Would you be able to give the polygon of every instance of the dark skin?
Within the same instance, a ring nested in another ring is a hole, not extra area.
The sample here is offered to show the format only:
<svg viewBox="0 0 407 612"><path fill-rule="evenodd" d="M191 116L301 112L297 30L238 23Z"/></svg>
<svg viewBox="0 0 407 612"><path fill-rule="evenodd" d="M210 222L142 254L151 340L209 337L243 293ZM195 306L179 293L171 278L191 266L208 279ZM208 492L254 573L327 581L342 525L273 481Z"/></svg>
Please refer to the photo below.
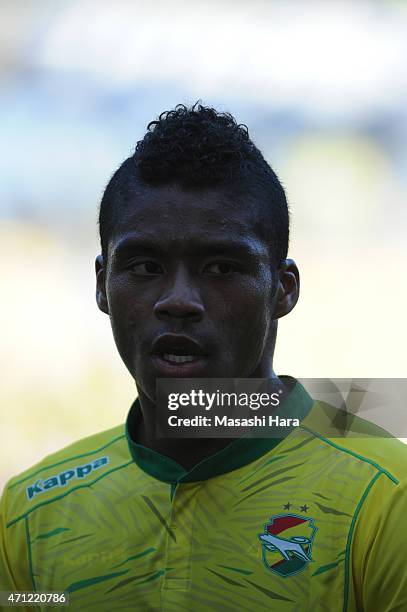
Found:
<svg viewBox="0 0 407 612"><path fill-rule="evenodd" d="M101 311L109 315L116 344L122 359L137 385L143 418L142 426L133 434L135 441L172 458L187 469L230 443L231 439L156 439L154 418L156 378L172 376L219 378L268 378L280 388L288 392L273 370L273 357L278 319L286 315L294 308L299 296L299 274L295 262L287 258L277 269L273 261L270 245L260 236L261 208L253 200L233 197L225 190L207 189L198 191L184 190L176 184L157 187L139 186L120 212L108 245L107 261L100 255L96 258L97 302ZM165 365L152 357L152 344L163 334L186 335L199 343L205 355L190 371L191 363L167 372Z"/></svg>

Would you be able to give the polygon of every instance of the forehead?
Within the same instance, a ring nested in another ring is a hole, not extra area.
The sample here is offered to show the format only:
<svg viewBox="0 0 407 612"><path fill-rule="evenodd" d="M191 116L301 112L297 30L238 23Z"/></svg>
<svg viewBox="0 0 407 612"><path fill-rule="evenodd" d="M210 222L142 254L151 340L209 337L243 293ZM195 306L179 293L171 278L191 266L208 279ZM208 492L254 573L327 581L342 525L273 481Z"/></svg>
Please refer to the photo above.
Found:
<svg viewBox="0 0 407 612"><path fill-rule="evenodd" d="M143 236L158 243L167 244L168 248L200 242L235 241L257 243L262 242L260 228L259 207L250 197L243 194L234 195L225 191L213 189L195 190L185 190L177 185L150 187L140 186L124 199L114 212L115 220L114 229L109 241L110 253L114 252L119 244L132 235Z"/></svg>

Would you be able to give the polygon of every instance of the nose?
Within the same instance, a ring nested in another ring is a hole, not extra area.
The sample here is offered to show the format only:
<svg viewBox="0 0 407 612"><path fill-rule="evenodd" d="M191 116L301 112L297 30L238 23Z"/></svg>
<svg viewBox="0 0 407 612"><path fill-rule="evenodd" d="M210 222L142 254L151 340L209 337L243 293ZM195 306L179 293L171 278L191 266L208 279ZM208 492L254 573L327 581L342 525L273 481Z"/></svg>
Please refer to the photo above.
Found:
<svg viewBox="0 0 407 612"><path fill-rule="evenodd" d="M168 285L163 293L155 304L153 309L154 313L159 319L178 318L184 318L189 320L198 321L202 319L204 312L204 306L199 291L188 274L186 268L180 267L169 281Z"/></svg>

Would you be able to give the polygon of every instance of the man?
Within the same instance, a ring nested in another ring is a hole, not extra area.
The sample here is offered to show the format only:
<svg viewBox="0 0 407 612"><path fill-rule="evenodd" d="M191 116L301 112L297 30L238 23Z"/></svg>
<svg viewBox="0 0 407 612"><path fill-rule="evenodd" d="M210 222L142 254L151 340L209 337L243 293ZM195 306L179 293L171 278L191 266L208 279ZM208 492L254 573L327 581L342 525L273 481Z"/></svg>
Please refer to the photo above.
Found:
<svg viewBox="0 0 407 612"><path fill-rule="evenodd" d="M68 592L74 610L285 610L290 611L321 610L407 610L405 559L406 449L395 439L372 437L361 421L358 435L327 436L337 411L312 400L303 387L291 377L277 377L272 366L278 319L291 312L299 296L299 275L295 263L288 258L288 211L284 191L277 177L251 141L245 126L238 126L232 116L198 105L190 109L180 105L151 124L132 157L125 161L107 185L100 208L101 255L96 258L97 302L101 311L109 315L117 348L139 391L124 426L87 438L49 457L9 482L2 499L1 590L17 591ZM281 391L282 400L275 412L297 418L302 426L291 428L284 437L259 437L182 439L160 438L156 435L157 406L156 381L162 378L264 378Z"/></svg>

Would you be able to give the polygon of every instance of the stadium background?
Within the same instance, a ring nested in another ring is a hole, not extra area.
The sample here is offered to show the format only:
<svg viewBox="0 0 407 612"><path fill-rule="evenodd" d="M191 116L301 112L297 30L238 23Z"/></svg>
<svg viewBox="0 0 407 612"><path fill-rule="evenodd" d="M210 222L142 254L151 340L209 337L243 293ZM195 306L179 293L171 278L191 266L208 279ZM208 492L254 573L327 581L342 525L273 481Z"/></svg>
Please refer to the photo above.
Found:
<svg viewBox="0 0 407 612"><path fill-rule="evenodd" d="M178 103L203 102L232 112L240 122L248 124L251 134L286 186L292 213L291 253L302 271L302 296L293 314L281 322L275 363L278 372L304 377L407 377L406 339L407 120L407 3L403 1L232 1L138 0L2 0L0 24L0 118L3 139L0 154L1 351L1 417L0 482L75 439L122 422L136 390L115 350L107 317L98 311L94 299L94 256L98 253L97 208L104 187L112 172L132 150L151 118Z"/></svg>

